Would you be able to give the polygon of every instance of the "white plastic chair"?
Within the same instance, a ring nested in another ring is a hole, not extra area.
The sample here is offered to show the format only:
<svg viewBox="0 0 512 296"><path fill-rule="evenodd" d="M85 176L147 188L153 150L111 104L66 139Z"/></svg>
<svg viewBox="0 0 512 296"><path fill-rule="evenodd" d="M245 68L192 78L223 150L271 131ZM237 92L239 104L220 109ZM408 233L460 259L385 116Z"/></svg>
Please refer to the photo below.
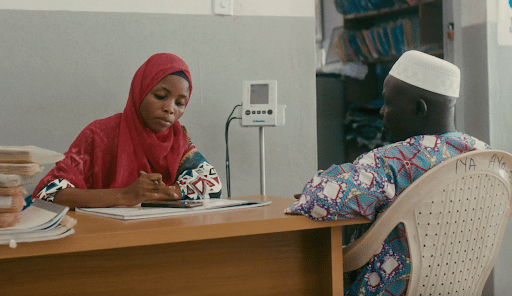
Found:
<svg viewBox="0 0 512 296"><path fill-rule="evenodd" d="M395 201L380 215L364 235L344 249L344 272L355 270L363 266L379 251L384 240L395 226L401 222L405 225L411 260L411 273L408 286L407 295L481 295L485 283L496 261L508 220L511 214L510 204L511 200L512 155L503 151L491 150L483 150L462 154L443 162L420 177L397 197Z"/></svg>

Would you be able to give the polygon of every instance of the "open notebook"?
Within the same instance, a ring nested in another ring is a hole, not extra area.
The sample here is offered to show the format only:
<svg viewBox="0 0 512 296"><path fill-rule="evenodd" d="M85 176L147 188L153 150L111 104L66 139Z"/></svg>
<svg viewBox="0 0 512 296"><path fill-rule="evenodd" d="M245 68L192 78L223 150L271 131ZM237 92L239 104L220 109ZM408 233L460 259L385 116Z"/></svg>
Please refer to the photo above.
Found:
<svg viewBox="0 0 512 296"><path fill-rule="evenodd" d="M124 207L102 208L76 208L75 211L77 212L95 215L124 220L128 220L150 218L171 216L201 213L234 209L250 208L268 205L272 201L258 201L244 200L222 199L203 199L203 205L191 208L177 208L145 207Z"/></svg>

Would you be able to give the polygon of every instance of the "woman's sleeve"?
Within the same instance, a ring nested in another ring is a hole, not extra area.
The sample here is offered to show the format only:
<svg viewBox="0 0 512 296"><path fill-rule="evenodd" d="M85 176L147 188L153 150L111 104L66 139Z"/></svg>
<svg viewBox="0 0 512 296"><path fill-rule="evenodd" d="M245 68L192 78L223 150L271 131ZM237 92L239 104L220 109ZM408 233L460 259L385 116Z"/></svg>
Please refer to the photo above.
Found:
<svg viewBox="0 0 512 296"><path fill-rule="evenodd" d="M94 146L93 136L91 131L84 129L74 141L66 153L64 153L65 158L57 163L39 182L34 191L32 197L33 199L38 198L43 199L48 201L52 201L58 191L69 187L84 188L88 188L87 184L92 182L92 158Z"/></svg>
<svg viewBox="0 0 512 296"><path fill-rule="evenodd" d="M65 179L60 178L52 181L45 186L40 190L37 193L34 197L34 198L38 198L52 203L55 197L56 193L63 189L72 187L73 189L75 186Z"/></svg>
<svg viewBox="0 0 512 296"><path fill-rule="evenodd" d="M220 179L214 167L208 163L201 153L200 154L192 143L191 148L182 159L178 171L178 176L177 183L180 187L183 199L197 199L220 198L222 186L221 185Z"/></svg>
<svg viewBox="0 0 512 296"><path fill-rule="evenodd" d="M318 172L306 185L299 200L286 209L286 213L305 215L311 219L320 221L344 219L363 217L373 220L381 207L386 207L391 201L395 194L394 178L387 172L382 158L377 153L369 153L356 160L353 164L333 165L328 170Z"/></svg>

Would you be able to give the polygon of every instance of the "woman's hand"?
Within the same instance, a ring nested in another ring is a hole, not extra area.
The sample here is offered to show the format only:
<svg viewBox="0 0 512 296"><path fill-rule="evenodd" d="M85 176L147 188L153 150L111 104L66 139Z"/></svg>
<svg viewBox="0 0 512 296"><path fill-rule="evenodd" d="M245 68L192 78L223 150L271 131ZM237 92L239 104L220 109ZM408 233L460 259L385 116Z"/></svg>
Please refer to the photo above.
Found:
<svg viewBox="0 0 512 296"><path fill-rule="evenodd" d="M175 184L168 186L163 183L161 175L156 173L146 174L142 173L140 177L129 186L125 188L93 189L83 189L68 187L57 192L53 202L59 204L67 206L71 209L79 207L111 207L120 206L129 207L138 205L144 201L155 200L176 200L182 198L181 192L179 185Z"/></svg>
<svg viewBox="0 0 512 296"><path fill-rule="evenodd" d="M170 186L165 185L162 180L162 175L155 173L147 174L143 173L136 181L122 191L120 203L119 206L134 206L139 204L144 201L155 200L176 200L181 199L181 191L178 185L174 184Z"/></svg>

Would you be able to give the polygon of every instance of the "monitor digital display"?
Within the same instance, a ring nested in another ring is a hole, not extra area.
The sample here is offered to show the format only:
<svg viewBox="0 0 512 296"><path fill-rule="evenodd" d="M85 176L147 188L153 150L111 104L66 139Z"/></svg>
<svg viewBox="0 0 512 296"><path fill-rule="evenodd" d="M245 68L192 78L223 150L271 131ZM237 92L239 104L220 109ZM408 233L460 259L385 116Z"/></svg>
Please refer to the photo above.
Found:
<svg viewBox="0 0 512 296"><path fill-rule="evenodd" d="M251 84L250 89L250 104L268 104L269 102L269 84Z"/></svg>

